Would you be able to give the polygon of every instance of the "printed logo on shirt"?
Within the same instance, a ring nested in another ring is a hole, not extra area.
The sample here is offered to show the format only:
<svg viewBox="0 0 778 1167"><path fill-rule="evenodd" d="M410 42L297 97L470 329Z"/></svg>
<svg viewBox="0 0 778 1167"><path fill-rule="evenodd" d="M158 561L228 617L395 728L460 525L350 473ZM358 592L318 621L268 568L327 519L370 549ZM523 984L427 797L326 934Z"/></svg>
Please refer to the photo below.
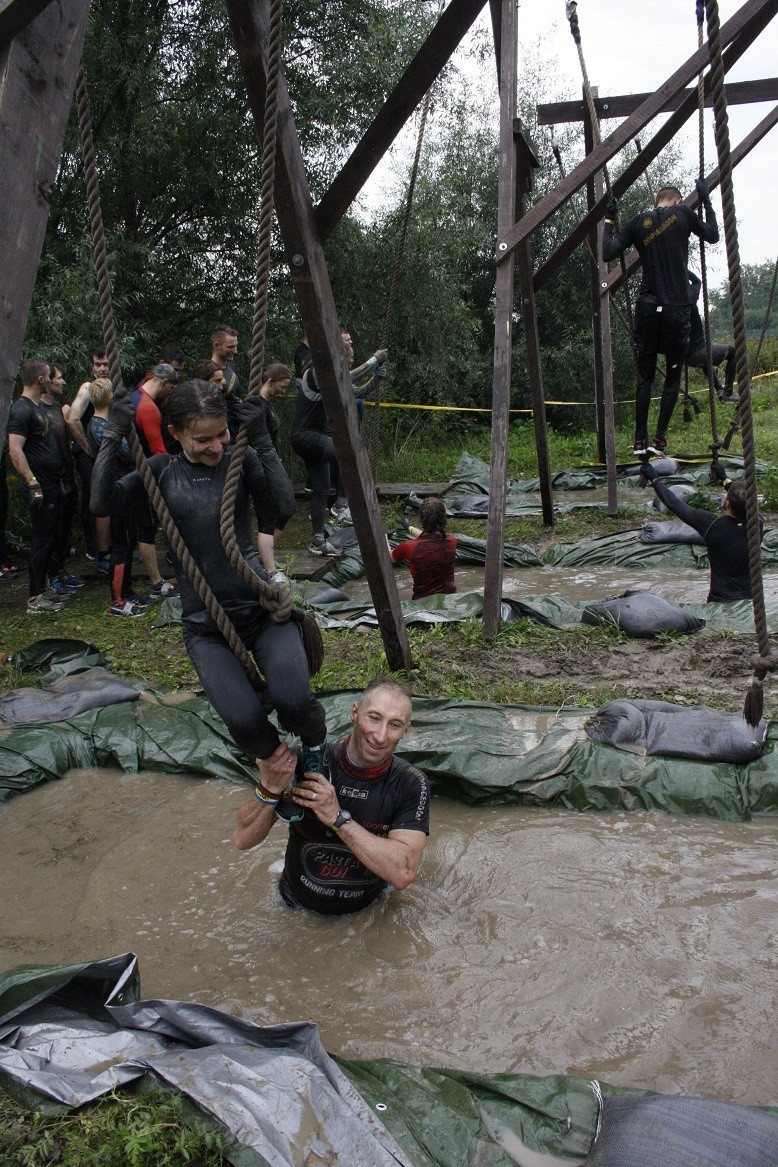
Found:
<svg viewBox="0 0 778 1167"><path fill-rule="evenodd" d="M652 225L653 221L650 217L646 217L643 221L643 227L648 230Z"/></svg>
<svg viewBox="0 0 778 1167"><path fill-rule="evenodd" d="M353 788L345 786L341 786L339 790L339 796L343 796L355 799L367 799L369 791L366 789Z"/></svg>
<svg viewBox="0 0 778 1167"><path fill-rule="evenodd" d="M351 886L367 886L375 882L376 877L366 869L347 847L343 846L313 843L304 845L301 855L302 870L304 875L321 887L339 886L345 883Z"/></svg>

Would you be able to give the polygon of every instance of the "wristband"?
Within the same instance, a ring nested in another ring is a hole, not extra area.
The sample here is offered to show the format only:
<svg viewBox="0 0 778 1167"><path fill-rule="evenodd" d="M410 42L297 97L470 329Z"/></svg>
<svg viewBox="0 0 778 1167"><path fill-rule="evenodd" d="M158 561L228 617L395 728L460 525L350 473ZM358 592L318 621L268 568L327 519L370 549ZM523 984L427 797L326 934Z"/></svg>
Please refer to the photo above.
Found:
<svg viewBox="0 0 778 1167"><path fill-rule="evenodd" d="M280 802L280 795L276 795L269 791L260 782L255 786L254 793L254 797L263 805L274 807Z"/></svg>
<svg viewBox="0 0 778 1167"><path fill-rule="evenodd" d="M612 226L612 227L616 225L616 220L606 218L604 221L605 224Z"/></svg>
<svg viewBox="0 0 778 1167"><path fill-rule="evenodd" d="M36 478L32 477L27 480L27 484L28 486L39 485L38 481Z"/></svg>
<svg viewBox="0 0 778 1167"><path fill-rule="evenodd" d="M374 370L378 368L379 364L378 360L375 356L371 356L366 363L370 368Z"/></svg>

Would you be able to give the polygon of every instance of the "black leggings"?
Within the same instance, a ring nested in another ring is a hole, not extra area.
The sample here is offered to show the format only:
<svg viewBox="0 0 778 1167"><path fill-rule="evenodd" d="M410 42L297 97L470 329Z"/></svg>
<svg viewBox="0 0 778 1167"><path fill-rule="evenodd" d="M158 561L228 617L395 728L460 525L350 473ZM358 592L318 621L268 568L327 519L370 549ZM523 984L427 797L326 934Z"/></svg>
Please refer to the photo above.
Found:
<svg viewBox="0 0 778 1167"><path fill-rule="evenodd" d="M52 489L44 489L42 505L30 506L31 534L28 558L28 574L29 596L34 597L42 593L46 588L47 578L52 566L56 540L63 509L63 495L59 487Z"/></svg>
<svg viewBox="0 0 778 1167"><path fill-rule="evenodd" d="M688 346L690 327L690 310L688 306L660 306L648 299L641 297L637 303L635 313L635 333L637 376L635 423L635 440L648 441L648 420L652 388L655 377L658 353L665 353L666 372L656 429L657 436L665 437L680 390L683 362Z"/></svg>
<svg viewBox="0 0 778 1167"><path fill-rule="evenodd" d="M184 638L186 649L210 703L225 723L236 745L251 758L267 759L278 746L280 739L243 667L219 633L202 633L185 629ZM293 621L278 625L267 619L253 636L246 638L246 645L252 653L266 682L269 698L283 729L299 736L305 745L317 745L326 735L324 708L310 692L308 664L299 627Z"/></svg>
<svg viewBox="0 0 778 1167"><path fill-rule="evenodd" d="M309 476L312 493L311 506L312 529L314 534L324 534L330 492L334 489L338 498L344 496L333 440L330 436L313 431L303 430L293 435L292 444L295 451L304 461Z"/></svg>

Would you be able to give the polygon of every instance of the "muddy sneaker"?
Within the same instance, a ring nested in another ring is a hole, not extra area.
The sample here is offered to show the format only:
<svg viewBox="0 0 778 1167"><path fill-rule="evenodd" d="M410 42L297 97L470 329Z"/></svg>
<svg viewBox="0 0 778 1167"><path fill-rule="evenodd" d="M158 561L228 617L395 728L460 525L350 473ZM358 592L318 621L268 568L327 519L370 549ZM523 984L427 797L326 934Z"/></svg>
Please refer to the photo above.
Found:
<svg viewBox="0 0 778 1167"><path fill-rule="evenodd" d="M633 456L642 459L647 457L650 451L647 442L648 441L636 439L633 446Z"/></svg>
<svg viewBox="0 0 778 1167"><path fill-rule="evenodd" d="M660 457L664 457L668 456L668 445L667 438L664 436L656 435L648 448L649 452L654 454Z"/></svg>
<svg viewBox="0 0 778 1167"><path fill-rule="evenodd" d="M353 525L353 522L349 506L339 506L335 505L331 508L330 513L336 523L343 525Z"/></svg>
<svg viewBox="0 0 778 1167"><path fill-rule="evenodd" d="M277 569L269 574L268 578L270 583L276 586L278 586L289 583L289 579L282 569Z"/></svg>
<svg viewBox="0 0 778 1167"><path fill-rule="evenodd" d="M323 533L314 535L311 543L308 548L308 553L317 556L336 556L340 553L329 541Z"/></svg>
<svg viewBox="0 0 778 1167"><path fill-rule="evenodd" d="M151 600L163 598L168 598L179 595L178 590L175 585L169 580L162 580L151 586L149 593Z"/></svg>
<svg viewBox="0 0 778 1167"><path fill-rule="evenodd" d="M72 589L77 590L85 586L86 580L81 576L73 574L61 574L56 578L67 587Z"/></svg>
<svg viewBox="0 0 778 1167"><path fill-rule="evenodd" d="M64 605L62 599L55 595L50 595L46 593L42 593L37 596L28 599L27 608L27 614L55 613L61 611Z"/></svg>
<svg viewBox="0 0 778 1167"><path fill-rule="evenodd" d="M68 599L75 594L76 589L67 585L61 577L57 577L49 581L48 592L58 597L63 601Z"/></svg>
<svg viewBox="0 0 778 1167"><path fill-rule="evenodd" d="M133 603L130 599L122 601L114 601L106 608L106 614L110 616L122 616L132 618L144 616L148 614L148 607Z"/></svg>
<svg viewBox="0 0 778 1167"><path fill-rule="evenodd" d="M146 609L152 606L152 600L150 597L133 592L122 598L123 602L128 601L137 606Z"/></svg>
<svg viewBox="0 0 778 1167"><path fill-rule="evenodd" d="M327 757L327 741L326 736L317 746L302 746L300 759L302 772L313 772L321 774L330 782L329 764Z"/></svg>

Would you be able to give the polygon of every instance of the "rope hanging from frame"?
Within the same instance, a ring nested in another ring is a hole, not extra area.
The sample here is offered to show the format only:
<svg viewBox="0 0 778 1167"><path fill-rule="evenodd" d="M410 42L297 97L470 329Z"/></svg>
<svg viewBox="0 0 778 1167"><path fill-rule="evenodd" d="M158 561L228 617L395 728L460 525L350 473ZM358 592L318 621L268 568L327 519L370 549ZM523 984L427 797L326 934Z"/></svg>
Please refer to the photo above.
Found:
<svg viewBox="0 0 778 1167"><path fill-rule="evenodd" d="M588 112L594 146L599 146L601 142L599 122L582 47L576 0L566 0L566 15L577 50L582 76L584 97ZM621 253L620 262L628 322L629 322L630 333L634 335L634 319L625 260ZM602 168L604 182L609 198L614 198L607 166Z"/></svg>
<svg viewBox="0 0 778 1167"><path fill-rule="evenodd" d="M387 350L390 335L399 280L406 243L426 126L430 105L432 88L425 93L423 100L416 146L397 246L392 264L387 301L379 348ZM372 474L376 478L380 441L380 425L382 389L382 378L375 378L372 394L375 406L369 413L370 420L364 419L363 428L366 422L368 427L366 447Z"/></svg>
<svg viewBox="0 0 778 1167"><path fill-rule="evenodd" d="M91 114L83 62L79 69L76 85L76 101L81 149L85 175L93 254L98 292L101 323L112 385L115 393L123 390L107 256L107 251L101 207ZM253 686L264 698L265 685L255 663L188 550L160 492L142 449L134 427L128 437L135 464L170 545L193 584L196 591L234 655L240 660Z"/></svg>
<svg viewBox="0 0 778 1167"><path fill-rule="evenodd" d="M778 657L771 651L767 623L761 567L761 536L758 511L756 458L751 399L744 300L734 199L726 97L717 0L705 0L716 144L719 164L725 238L732 308L743 454L749 552L749 571L751 583L755 630L759 655L754 662L754 670L744 703L744 716L749 725L756 726L762 717L764 680L768 672L778 669Z"/></svg>
<svg viewBox="0 0 778 1167"><path fill-rule="evenodd" d="M718 436L716 402L716 393L712 352L705 244L703 239L699 239L701 289L705 340L711 439L710 449L715 460L722 444ZM698 116L699 178L704 181L705 175L704 119L705 113L705 83L704 72L701 68L697 83ZM704 0L696 0L696 9L698 49L702 49L704 42Z"/></svg>

